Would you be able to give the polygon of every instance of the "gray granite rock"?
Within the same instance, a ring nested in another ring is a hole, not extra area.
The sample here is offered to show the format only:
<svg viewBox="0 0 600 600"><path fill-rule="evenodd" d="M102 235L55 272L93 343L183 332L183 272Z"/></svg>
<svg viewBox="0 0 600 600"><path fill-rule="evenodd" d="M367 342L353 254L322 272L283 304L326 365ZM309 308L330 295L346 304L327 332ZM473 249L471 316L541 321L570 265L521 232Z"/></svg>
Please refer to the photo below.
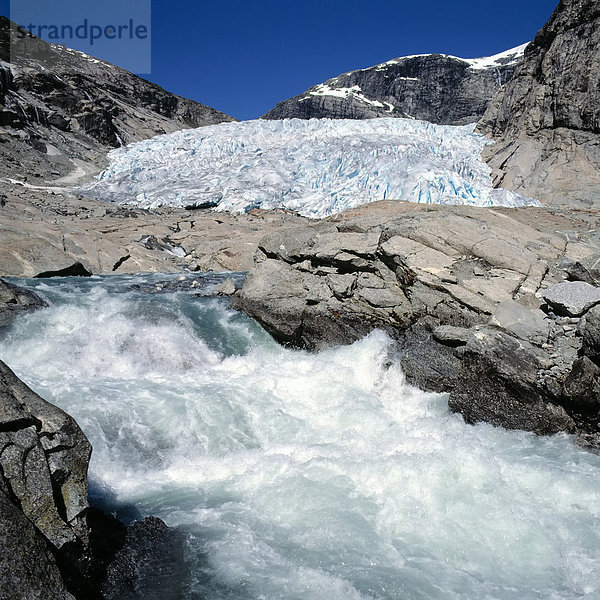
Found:
<svg viewBox="0 0 600 600"><path fill-rule="evenodd" d="M578 410L576 385L570 384L571 397L563 387L581 348L582 338L577 332L579 318L552 319L539 309L541 291L565 278L565 256L589 256L598 245L588 221L576 211L514 210L410 205L406 203L383 202L353 210L319 223L268 236L260 242L256 262L241 290L235 294L232 305L257 319L278 341L311 349L355 341L375 328L386 330L395 341L398 357L408 381L426 390L452 392L452 406L470 422L481 421L543 433L567 431L594 438L598 425ZM588 333L590 353L595 345L595 312L592 308Z"/></svg>
<svg viewBox="0 0 600 600"><path fill-rule="evenodd" d="M6 326L17 316L25 311L34 310L48 305L41 297L34 293L19 286L0 280L0 328Z"/></svg>
<svg viewBox="0 0 600 600"><path fill-rule="evenodd" d="M516 302L502 302L497 305L490 319L489 324L509 332L516 337L527 341L534 342L540 345L547 342L550 334L550 328L544 314L541 310L536 310L528 309Z"/></svg>
<svg viewBox="0 0 600 600"><path fill-rule="evenodd" d="M466 345L470 338L474 333L472 329L447 325L442 325L435 328L432 333L434 340L445 345L454 347Z"/></svg>
<svg viewBox="0 0 600 600"><path fill-rule="evenodd" d="M586 355L576 360L573 364L572 370L566 380L564 386L565 395L567 399L567 404L577 411L597 420L600 415L600 367L589 359Z"/></svg>
<svg viewBox="0 0 600 600"><path fill-rule="evenodd" d="M19 599L36 600L75 600L67 590L62 575L45 539L18 507L8 499L4 492L0 489L0 600L15 600Z"/></svg>
<svg viewBox="0 0 600 600"><path fill-rule="evenodd" d="M449 406L454 410L460 412L468 423L486 422L509 429L522 429L541 434L551 434L563 431L574 433L576 429L575 423L562 406L552 402L538 382L541 366L541 352L527 342L515 338L504 332L491 329L482 329L471 338L465 347L460 374L450 395Z"/></svg>
<svg viewBox="0 0 600 600"><path fill-rule="evenodd" d="M598 205L600 185L600 153L597 148L600 131L600 36L600 7L596 0L563 0L526 50L524 60L510 81L491 102L479 125L480 130L498 141L483 154L492 168L495 184L539 200L548 205L569 207Z"/></svg>
<svg viewBox="0 0 600 600"><path fill-rule="evenodd" d="M79 540L87 544L84 512L87 507L87 469L92 447L74 420L61 410L45 401L25 385L5 364L0 361L0 486L10 498L14 498L25 514L52 545L58 550Z"/></svg>
<svg viewBox="0 0 600 600"><path fill-rule="evenodd" d="M484 113L488 104L497 92L511 77L522 56L516 53L487 68L475 69L466 60L439 54L399 58L373 67L345 73L309 89L305 93L281 102L262 118L268 119L303 118L366 119L380 117L410 117L443 124L466 124L476 122ZM328 95L326 90L333 90L334 94Z"/></svg>
<svg viewBox="0 0 600 600"><path fill-rule="evenodd" d="M179 531L167 527L163 521L154 517L148 517L128 527L123 546L108 567L106 578L102 585L102 600L177 600L185 596L185 583L189 574L185 559L185 536Z"/></svg>
<svg viewBox="0 0 600 600"><path fill-rule="evenodd" d="M217 285L215 289L219 295L227 296L231 296L235 293L237 288L235 283L232 278L228 278L222 283Z"/></svg>
<svg viewBox="0 0 600 600"><path fill-rule="evenodd" d="M578 281L573 282L562 282L551 286L543 291L543 299L559 314L574 317L580 316L600 302L600 288L596 287L584 282Z"/></svg>

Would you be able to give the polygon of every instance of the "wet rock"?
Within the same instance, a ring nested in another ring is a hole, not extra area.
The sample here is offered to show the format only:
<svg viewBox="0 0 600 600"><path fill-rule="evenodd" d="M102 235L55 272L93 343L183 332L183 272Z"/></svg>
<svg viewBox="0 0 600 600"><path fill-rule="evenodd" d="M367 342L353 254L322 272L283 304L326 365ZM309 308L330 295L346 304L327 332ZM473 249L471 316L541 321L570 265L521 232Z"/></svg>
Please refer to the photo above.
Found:
<svg viewBox="0 0 600 600"><path fill-rule="evenodd" d="M0 409L0 487L20 506L24 513L36 526L55 549L60 550L67 544L79 541L86 543L84 520L84 513L87 506L87 468L91 450L91 446L76 422L64 412L45 401L26 386L4 363L0 362L0 390L2 402Z"/></svg>
<svg viewBox="0 0 600 600"><path fill-rule="evenodd" d="M48 304L43 299L36 294L19 286L0 280L0 328L8 324L19 314L25 311L32 310L46 306Z"/></svg>
<svg viewBox="0 0 600 600"><path fill-rule="evenodd" d="M538 374L542 366L539 353L532 345L500 331L485 329L475 333L467 344L463 355L462 366L458 379L450 395L449 407L461 413L467 423L486 422L509 429L522 429L541 434L552 434L562 431L575 432L575 423L562 407L552 403L538 383Z"/></svg>
<svg viewBox="0 0 600 600"><path fill-rule="evenodd" d="M18 507L8 499L4 492L0 489L0 599L5 600L14 600L24 598L31 600L75 600L67 590L61 573L45 539Z"/></svg>
<svg viewBox="0 0 600 600"><path fill-rule="evenodd" d="M432 328L436 320L425 318L417 322L403 332L392 332L397 345L397 355L408 382L422 389L438 392L450 392L456 384L461 364L461 356L455 352L454 348L446 343L437 343L432 335Z"/></svg>
<svg viewBox="0 0 600 600"><path fill-rule="evenodd" d="M600 415L600 367L593 362L586 356L577 359L573 364L573 367L564 384L564 390L567 401L567 405L577 411L596 418Z"/></svg>
<svg viewBox="0 0 600 600"><path fill-rule="evenodd" d="M553 309L556 313L573 317L580 316L600 302L600 289L587 283L579 281L573 282L562 282L551 286L543 292L543 298Z"/></svg>
<svg viewBox="0 0 600 600"><path fill-rule="evenodd" d="M89 443L75 421L61 410L45 401L20 381L8 367L0 361L0 599L12 600L18 598L70 600L101 600L105 598L158 598L165 586L176 591L182 578L183 537L170 529L158 519L147 519L128 528L114 518L88 506L87 493L87 471L91 450ZM113 594L106 597L100 587L105 580L107 595L111 589Z"/></svg>
<svg viewBox="0 0 600 600"><path fill-rule="evenodd" d="M176 530L168 528L163 521L154 517L149 517L128 527L124 544L108 567L106 579L102 586L103 599L108 600L176 600L182 597L187 573L184 557L185 536Z"/></svg>

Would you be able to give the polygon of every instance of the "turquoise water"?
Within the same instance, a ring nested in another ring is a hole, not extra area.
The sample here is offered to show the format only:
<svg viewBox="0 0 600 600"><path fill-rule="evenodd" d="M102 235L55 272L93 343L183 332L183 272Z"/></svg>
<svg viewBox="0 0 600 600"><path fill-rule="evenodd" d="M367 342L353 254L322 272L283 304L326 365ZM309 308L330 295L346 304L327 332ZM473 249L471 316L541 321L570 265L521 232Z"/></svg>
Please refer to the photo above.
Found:
<svg viewBox="0 0 600 600"><path fill-rule="evenodd" d="M252 320L228 309L228 300L212 297L215 279L208 277L196 291L177 291L177 277L155 276L25 281L52 301L51 307L25 316L0 333L0 357L42 396L62 407L76 418L95 447L89 472L95 501L133 507L138 516L153 514L186 531L189 580L184 582L185 598L280 600L441 599L502 600L600 598L600 456L578 448L570 436L542 438L523 432L510 432L484 425L466 426L460 417L449 412L445 395L426 394L406 385L390 339L378 331L351 346L312 353L280 347Z"/></svg>

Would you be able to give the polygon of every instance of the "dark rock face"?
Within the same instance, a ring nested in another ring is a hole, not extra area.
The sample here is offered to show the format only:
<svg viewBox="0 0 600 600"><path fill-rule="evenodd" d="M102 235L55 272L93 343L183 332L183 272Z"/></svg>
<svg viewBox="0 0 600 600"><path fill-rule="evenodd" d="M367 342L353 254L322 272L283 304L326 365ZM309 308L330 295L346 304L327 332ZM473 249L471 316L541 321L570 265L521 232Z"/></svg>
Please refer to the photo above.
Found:
<svg viewBox="0 0 600 600"><path fill-rule="evenodd" d="M562 0L549 20L526 50L523 64L516 71L513 78L491 103L479 126L481 131L496 138L500 142L487 150L487 159L493 169L496 184L553 205L595 204L600 188L600 155L597 136L600 132L600 8L596 0Z"/></svg>
<svg viewBox="0 0 600 600"><path fill-rule="evenodd" d="M38 531L13 502L9 501L5 494L0 490L0 600L15 600L21 598L36 600L75 600L67 590L53 555L48 547L47 543Z"/></svg>
<svg viewBox="0 0 600 600"><path fill-rule="evenodd" d="M87 497L87 468L91 450L90 444L74 420L58 408L46 402L20 381L4 363L0 362L0 491L3 497L4 510L10 504L19 509L23 515L36 529L39 540L36 546L45 545L59 563L70 563L76 571L84 559L89 540L86 521ZM7 539L8 531L0 530L2 549L15 542ZM30 548L22 546L19 555L27 558ZM54 578L52 567L43 554L42 560L48 565L48 571Z"/></svg>
<svg viewBox="0 0 600 600"><path fill-rule="evenodd" d="M488 331L484 329L474 334L465 347L460 374L450 396L449 406L462 414L467 423L483 421L509 429L524 429L543 434L552 434L560 431L575 432L576 426L563 407L558 405L555 398L551 398L538 383L539 373L542 369L541 353L528 343L517 339L501 331Z"/></svg>
<svg viewBox="0 0 600 600"><path fill-rule="evenodd" d="M52 178L69 173L78 167L84 173L101 167L107 151L115 147L171 131L234 120L227 115L204 105L175 95L118 67L71 50L49 44L20 30L5 17L0 17L0 62L0 93L0 124L8 128L0 137L1 168L5 173Z"/></svg>
<svg viewBox="0 0 600 600"><path fill-rule="evenodd" d="M182 597L183 586L187 573L183 554L184 536L175 530L168 528L161 520L154 517L148 517L141 521L134 523L128 528L124 544L108 568L106 579L102 587L103 597L107 600L176 600Z"/></svg>
<svg viewBox="0 0 600 600"><path fill-rule="evenodd" d="M498 60L490 60L489 66L482 68L476 62L437 54L400 58L369 68L346 73L311 88L304 93L280 103L262 118L268 119L303 118L365 119L379 117L411 117L442 124L464 124L477 122L485 112L489 102L506 82L510 80L522 54L521 49L498 56Z"/></svg>
<svg viewBox="0 0 600 600"><path fill-rule="evenodd" d="M33 310L46 306L46 302L40 297L30 291L1 280L0 281L0 328L8 324L17 316L24 311Z"/></svg>
<svg viewBox="0 0 600 600"><path fill-rule="evenodd" d="M75 421L60 409L46 402L23 383L5 364L0 361L0 600L14 600L21 598L63 600L139 599L181 597L175 594L184 578L183 556L184 536L168 528L160 519L148 518L127 527L112 517L88 506L87 469L92 447ZM174 591L174 597L163 591L167 588Z"/></svg>
<svg viewBox="0 0 600 600"><path fill-rule="evenodd" d="M426 390L450 392L450 408L460 412L468 422L486 421L499 426L524 429L541 434L576 432L596 445L597 417L598 364L579 364L582 351L595 358L600 353L597 312L586 304L577 315L557 316L543 300L544 293L567 277L565 256L594 254L597 245L586 214L548 212L542 209L480 209L382 202L341 214L320 223L266 236L260 243L255 265L231 303L256 319L280 342L311 349L355 341L375 328L386 330L396 342L397 355L408 381ZM565 242L567 230L571 241Z"/></svg>

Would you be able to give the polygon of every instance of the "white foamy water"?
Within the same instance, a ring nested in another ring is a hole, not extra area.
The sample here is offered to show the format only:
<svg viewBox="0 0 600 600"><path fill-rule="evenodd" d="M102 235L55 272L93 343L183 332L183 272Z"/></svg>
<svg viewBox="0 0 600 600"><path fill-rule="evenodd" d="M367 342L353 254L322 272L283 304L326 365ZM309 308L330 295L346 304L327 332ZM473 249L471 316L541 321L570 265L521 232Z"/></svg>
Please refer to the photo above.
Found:
<svg viewBox="0 0 600 600"><path fill-rule="evenodd" d="M0 331L0 357L37 391L75 416L94 446L90 475L95 495L106 502L134 506L140 516L154 514L188 533L187 558L191 570L185 597L270 600L433 599L509 600L600 598L600 456L579 449L568 435L546 438L479 425L466 427L459 415L450 414L445 396L423 393L407 385L394 358L393 343L378 332L353 345L314 354L279 347L251 320L226 308L226 301L180 293L148 293L154 286L132 287L153 278L115 278L28 283L53 299L52 307L23 317L8 330Z"/></svg>

